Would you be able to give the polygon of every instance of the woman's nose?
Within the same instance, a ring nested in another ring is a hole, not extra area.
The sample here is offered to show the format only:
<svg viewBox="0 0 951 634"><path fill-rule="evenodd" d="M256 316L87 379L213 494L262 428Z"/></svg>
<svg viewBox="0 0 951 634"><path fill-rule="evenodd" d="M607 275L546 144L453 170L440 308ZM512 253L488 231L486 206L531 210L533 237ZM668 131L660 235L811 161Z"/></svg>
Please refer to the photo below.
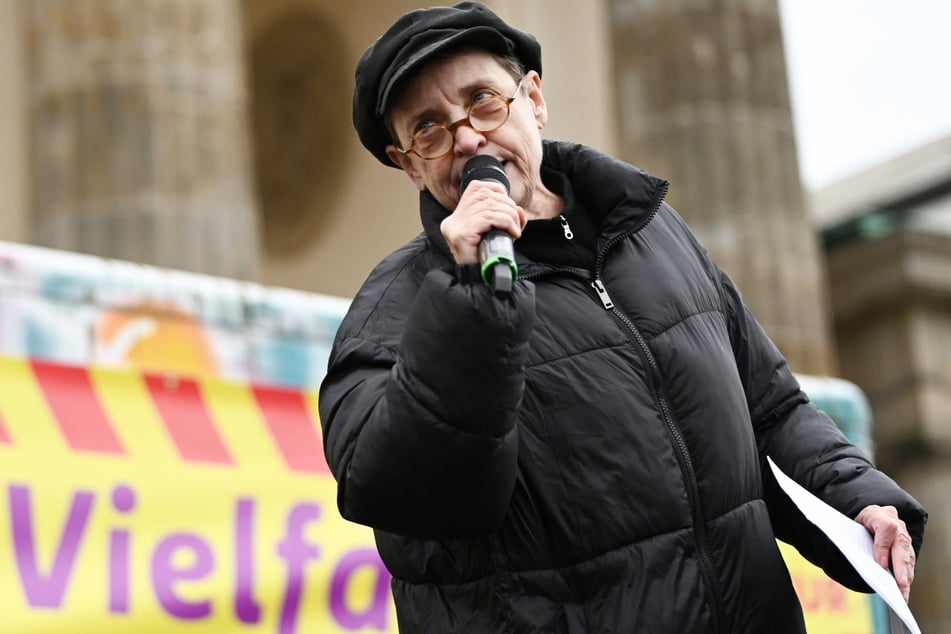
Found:
<svg viewBox="0 0 951 634"><path fill-rule="evenodd" d="M456 152L465 155L471 154L478 148L485 143L486 139L485 135L468 125L461 125L455 129L454 145Z"/></svg>

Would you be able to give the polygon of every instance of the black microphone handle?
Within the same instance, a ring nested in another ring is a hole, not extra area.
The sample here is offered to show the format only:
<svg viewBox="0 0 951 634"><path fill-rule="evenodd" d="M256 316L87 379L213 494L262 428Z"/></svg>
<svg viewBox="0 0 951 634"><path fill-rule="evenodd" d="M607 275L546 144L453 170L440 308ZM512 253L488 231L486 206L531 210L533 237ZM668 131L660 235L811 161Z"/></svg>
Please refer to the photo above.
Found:
<svg viewBox="0 0 951 634"><path fill-rule="evenodd" d="M507 232L497 229L491 229L482 236L479 246L480 269L483 280L497 297L504 298L509 296L518 273L514 255L514 242ZM508 179L499 161L492 156L479 155L469 159L462 172L461 181L461 191L465 191L466 187L474 180L489 180L498 182L504 186L507 194L510 187Z"/></svg>

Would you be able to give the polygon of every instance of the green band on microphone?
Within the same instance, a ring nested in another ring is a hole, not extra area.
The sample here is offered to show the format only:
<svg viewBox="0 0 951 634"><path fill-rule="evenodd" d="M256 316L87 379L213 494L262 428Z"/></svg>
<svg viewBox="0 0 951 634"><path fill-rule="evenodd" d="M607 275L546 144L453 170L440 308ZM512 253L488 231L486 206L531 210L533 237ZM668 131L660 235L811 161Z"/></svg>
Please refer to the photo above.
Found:
<svg viewBox="0 0 951 634"><path fill-rule="evenodd" d="M518 280L518 268L516 262L507 256L501 255L495 255L486 260L481 267L481 275L485 284L491 287L493 283L490 272L496 264L507 264L511 270L513 281Z"/></svg>

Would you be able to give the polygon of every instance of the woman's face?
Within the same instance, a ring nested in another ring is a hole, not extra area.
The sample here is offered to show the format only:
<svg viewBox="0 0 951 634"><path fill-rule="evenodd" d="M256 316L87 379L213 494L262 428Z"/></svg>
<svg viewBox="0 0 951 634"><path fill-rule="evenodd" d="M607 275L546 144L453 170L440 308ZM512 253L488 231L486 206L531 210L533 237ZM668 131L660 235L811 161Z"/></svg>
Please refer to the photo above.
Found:
<svg viewBox="0 0 951 634"><path fill-rule="evenodd" d="M452 150L443 157L427 160L412 154L403 154L393 145L386 147L389 157L406 172L418 189L428 191L447 209L454 210L460 199L460 177L466 162L475 155L490 155L499 160L509 179L511 198L526 211L528 217L548 217L540 211L533 213L533 205L543 205L543 196L535 197L535 193L543 188L540 175L542 148L540 131L547 122L547 111L538 74L531 70L524 78L521 90L517 90L519 83L491 53L477 50L468 50L450 58L438 61L421 71L406 87L390 111L390 123L403 148L409 147L415 132L427 123L450 124L466 117L468 108L475 97L489 90L503 97L515 96L507 122L492 132L479 132L466 125L457 126Z"/></svg>

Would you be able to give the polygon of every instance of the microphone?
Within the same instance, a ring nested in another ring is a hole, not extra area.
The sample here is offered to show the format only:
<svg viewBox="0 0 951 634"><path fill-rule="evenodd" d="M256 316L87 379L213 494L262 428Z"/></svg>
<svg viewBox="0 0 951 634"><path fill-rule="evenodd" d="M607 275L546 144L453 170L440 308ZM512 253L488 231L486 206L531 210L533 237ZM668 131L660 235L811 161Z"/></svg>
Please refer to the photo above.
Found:
<svg viewBox="0 0 951 634"><path fill-rule="evenodd" d="M513 239L507 232L497 229L491 229L482 236L478 249L480 261L482 279L498 298L506 298L511 293L513 284L519 274L515 260ZM494 181L503 185L508 194L510 189L510 183L499 161L490 155L477 155L468 160L463 169L461 177L461 192L463 192L471 182L477 180Z"/></svg>

